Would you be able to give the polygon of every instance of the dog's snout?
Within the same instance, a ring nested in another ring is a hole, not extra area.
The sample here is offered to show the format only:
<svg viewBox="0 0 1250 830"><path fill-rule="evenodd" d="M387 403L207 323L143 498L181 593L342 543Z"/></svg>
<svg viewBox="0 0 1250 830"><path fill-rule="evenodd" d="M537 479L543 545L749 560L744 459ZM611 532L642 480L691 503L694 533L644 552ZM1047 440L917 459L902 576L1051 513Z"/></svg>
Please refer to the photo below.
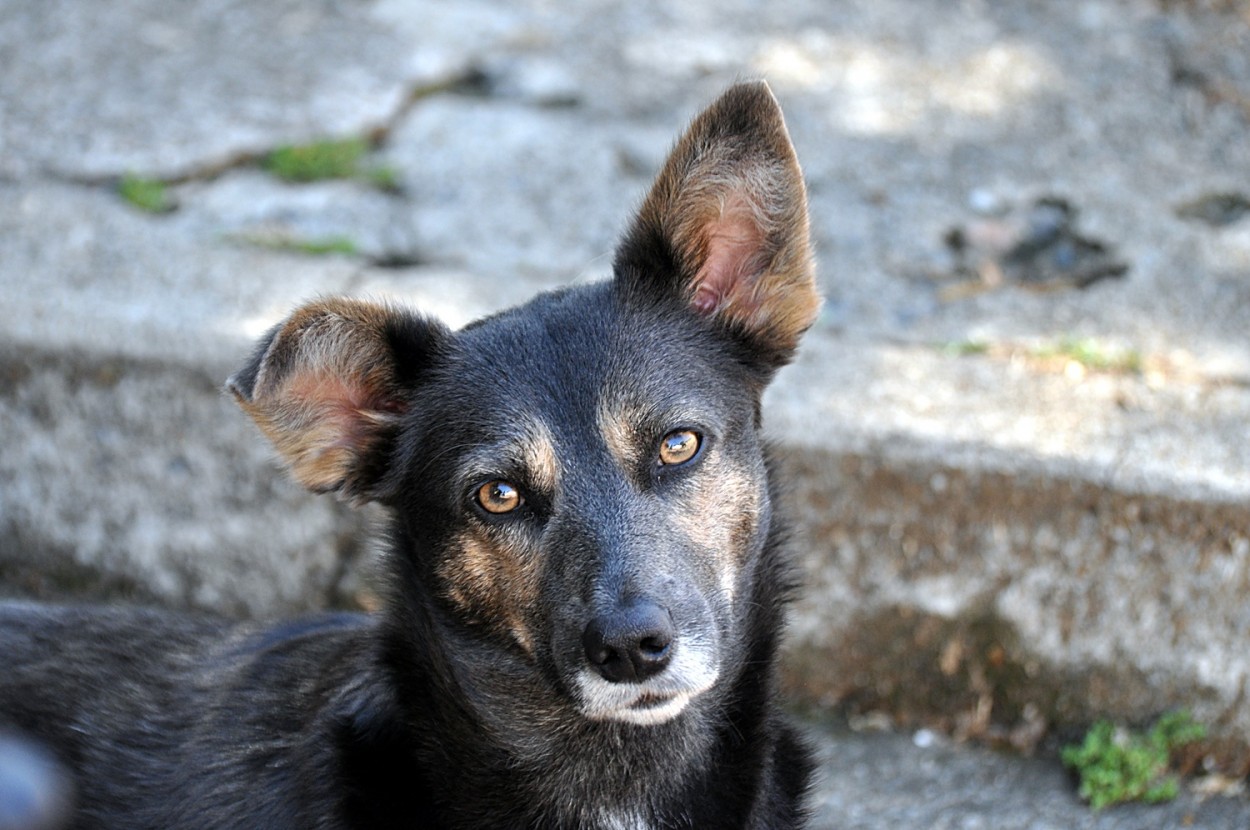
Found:
<svg viewBox="0 0 1250 830"><path fill-rule="evenodd" d="M675 632L671 618L667 611L650 601L641 601L597 616L585 628L582 639L586 659L596 672L611 683L641 682L662 671L670 661Z"/></svg>

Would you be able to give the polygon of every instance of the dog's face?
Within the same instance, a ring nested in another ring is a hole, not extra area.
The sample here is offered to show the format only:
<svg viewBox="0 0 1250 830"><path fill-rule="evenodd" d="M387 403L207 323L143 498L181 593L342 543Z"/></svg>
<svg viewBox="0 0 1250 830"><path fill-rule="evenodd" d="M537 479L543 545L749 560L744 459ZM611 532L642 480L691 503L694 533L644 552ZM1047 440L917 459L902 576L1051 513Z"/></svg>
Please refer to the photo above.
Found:
<svg viewBox="0 0 1250 830"><path fill-rule="evenodd" d="M675 149L618 252L613 282L550 294L454 333L412 313L352 300L324 300L304 306L270 334L230 387L307 487L391 506L424 589L458 632L539 674L553 697L591 719L655 725L675 718L730 668L744 626L755 563L768 535L771 508L758 428L759 397L775 369L787 360L817 311L801 177L776 103L762 83L737 86L697 119Z"/></svg>
<svg viewBox="0 0 1250 830"><path fill-rule="evenodd" d="M727 641L733 639L741 585L769 527L767 486L755 423L759 377L737 364L716 337L692 325L693 319L636 308L606 285L544 298L456 335L425 387L426 404L409 411L396 458L395 508L414 536L421 536L430 577L456 617L508 641L550 677L587 717L648 723L669 718L717 679Z"/></svg>

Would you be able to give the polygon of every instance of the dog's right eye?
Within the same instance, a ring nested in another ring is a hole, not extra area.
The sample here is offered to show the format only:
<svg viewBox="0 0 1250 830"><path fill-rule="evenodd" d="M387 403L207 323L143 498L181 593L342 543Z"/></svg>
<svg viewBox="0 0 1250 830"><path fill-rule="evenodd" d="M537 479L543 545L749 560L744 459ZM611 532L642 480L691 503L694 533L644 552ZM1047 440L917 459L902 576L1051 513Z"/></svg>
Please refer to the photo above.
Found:
<svg viewBox="0 0 1250 830"><path fill-rule="evenodd" d="M512 512L523 504L524 500L518 488L503 480L494 480L481 485L476 494L476 500L483 509L492 514L504 514Z"/></svg>
<svg viewBox="0 0 1250 830"><path fill-rule="evenodd" d="M677 466L693 460L698 454L702 443L700 435L692 430L685 429L672 432L665 436L659 447L659 460L662 465L669 466Z"/></svg>

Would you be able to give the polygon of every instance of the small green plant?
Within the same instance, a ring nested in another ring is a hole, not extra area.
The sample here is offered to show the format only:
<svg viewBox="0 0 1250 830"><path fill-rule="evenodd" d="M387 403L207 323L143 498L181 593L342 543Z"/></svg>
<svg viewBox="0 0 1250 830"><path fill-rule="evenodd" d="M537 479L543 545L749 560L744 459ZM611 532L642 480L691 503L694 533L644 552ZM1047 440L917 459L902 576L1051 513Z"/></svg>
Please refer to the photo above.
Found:
<svg viewBox="0 0 1250 830"><path fill-rule="evenodd" d="M333 236L305 238L283 234L256 233L239 235L236 240L247 244L278 251L292 252L312 256L336 255L355 256L361 252L355 241L345 236Z"/></svg>
<svg viewBox="0 0 1250 830"><path fill-rule="evenodd" d="M1035 356L1042 359L1062 358L1080 365L1090 370L1131 374L1139 374L1142 370L1142 356L1137 350L1114 350L1092 338L1065 338L1056 344L1040 348L1035 351Z"/></svg>
<svg viewBox="0 0 1250 830"><path fill-rule="evenodd" d="M261 160L261 166L272 175L291 183L305 183L335 179L357 179L383 191L396 192L401 189L400 176L394 168L384 165L365 166L363 162L370 149L370 144L366 139L358 137L340 140L325 140L302 145L287 145L274 150Z"/></svg>
<svg viewBox="0 0 1250 830"><path fill-rule="evenodd" d="M296 240L291 243L291 249L301 253L313 256L339 254L337 255L355 256L359 251L358 247L354 241L347 237L330 237L300 240Z"/></svg>
<svg viewBox="0 0 1250 830"><path fill-rule="evenodd" d="M1180 711L1163 715L1148 733L1142 734L1119 727L1106 720L1094 723L1081 744L1065 747L1062 752L1062 762L1077 771L1080 779L1079 794L1096 810L1128 801L1163 802L1176 798L1180 782L1169 771L1170 758L1173 752L1188 744L1206 737L1206 728L1195 722L1187 712Z"/></svg>
<svg viewBox="0 0 1250 830"><path fill-rule="evenodd" d="M960 341L951 341L941 345L941 352L946 355L959 357L966 356L983 355L989 353L991 345L983 341L975 340L964 340Z"/></svg>
<svg viewBox="0 0 1250 830"><path fill-rule="evenodd" d="M377 189L393 193L401 191L402 185L398 171L393 167L382 165L369 168L364 173L364 178Z"/></svg>
<svg viewBox="0 0 1250 830"><path fill-rule="evenodd" d="M291 145L278 148L264 158L262 165L268 172L284 180L294 182L309 182L330 179L353 178L361 174L360 163L370 147L364 138L351 138L343 140L325 140L302 145Z"/></svg>
<svg viewBox="0 0 1250 830"><path fill-rule="evenodd" d="M174 210L174 203L164 182L129 174L118 183L118 193L122 199L140 210L151 213L165 213Z"/></svg>

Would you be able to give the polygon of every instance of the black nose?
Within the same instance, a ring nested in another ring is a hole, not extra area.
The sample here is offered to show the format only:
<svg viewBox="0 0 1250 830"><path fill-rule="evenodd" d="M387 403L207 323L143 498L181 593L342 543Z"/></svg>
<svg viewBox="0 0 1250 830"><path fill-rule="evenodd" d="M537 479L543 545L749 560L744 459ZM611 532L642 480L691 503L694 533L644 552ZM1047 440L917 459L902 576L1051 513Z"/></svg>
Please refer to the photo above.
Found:
<svg viewBox="0 0 1250 830"><path fill-rule="evenodd" d="M613 683L640 682L662 671L669 663L675 634L671 618L667 612L652 602L643 600L601 615L592 620L585 629L582 640L586 657L591 666L604 678Z"/></svg>

